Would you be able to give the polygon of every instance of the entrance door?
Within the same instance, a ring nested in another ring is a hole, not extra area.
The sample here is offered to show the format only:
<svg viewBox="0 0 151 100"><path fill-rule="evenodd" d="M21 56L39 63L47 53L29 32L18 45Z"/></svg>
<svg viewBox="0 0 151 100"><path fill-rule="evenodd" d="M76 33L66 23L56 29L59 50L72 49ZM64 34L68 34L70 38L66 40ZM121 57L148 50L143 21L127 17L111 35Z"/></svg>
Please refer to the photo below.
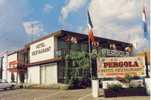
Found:
<svg viewBox="0 0 151 100"><path fill-rule="evenodd" d="M25 76L24 72L20 72L19 75L20 81L22 84L23 82L24 84Z"/></svg>
<svg viewBox="0 0 151 100"><path fill-rule="evenodd" d="M15 82L15 77L13 72L11 72L11 82Z"/></svg>

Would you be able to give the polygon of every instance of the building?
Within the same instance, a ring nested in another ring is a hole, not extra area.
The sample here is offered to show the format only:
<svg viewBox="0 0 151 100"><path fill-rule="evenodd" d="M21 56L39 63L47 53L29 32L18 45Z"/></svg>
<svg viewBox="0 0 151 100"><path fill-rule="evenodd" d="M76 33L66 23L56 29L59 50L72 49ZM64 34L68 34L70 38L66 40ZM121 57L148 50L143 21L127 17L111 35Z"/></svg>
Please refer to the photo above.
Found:
<svg viewBox="0 0 151 100"><path fill-rule="evenodd" d="M51 84L64 83L66 78L65 74L66 68L65 68L68 63L73 63L71 62L66 63L65 57L71 53L71 52L78 51L83 51L88 53L89 51L88 40L88 36L85 34L81 34L79 33L62 30L56 32L48 34L48 35L34 41L30 43L25 45L24 48L15 51L10 53L5 53L2 58L1 63L2 61L1 72L2 79L8 80L6 81L10 82L22 83L37 84ZM95 47L95 50L104 57L118 56L122 57L123 56L130 56L133 48L132 44L114 40L102 38L100 37L95 37L95 38L97 42L97 47ZM89 69L87 72L90 73ZM71 66L68 67L71 68Z"/></svg>
<svg viewBox="0 0 151 100"><path fill-rule="evenodd" d="M46 36L32 42L26 45L26 47L29 53L28 54L28 65L27 69L28 77L28 83L31 84L52 84L63 83L65 78L65 67L66 65L64 57L68 54L73 51L83 51L88 52L88 36L84 34L77 33L68 31L60 30L60 31L52 33ZM104 56L130 56L132 49L132 44L114 40L102 38L100 37L95 37L98 45L98 47L96 48L99 53L100 51L103 55Z"/></svg>
<svg viewBox="0 0 151 100"><path fill-rule="evenodd" d="M27 77L27 55L28 55L26 50L25 49L21 49L10 53L5 53L2 60L2 79L7 80L9 82L24 83Z"/></svg>

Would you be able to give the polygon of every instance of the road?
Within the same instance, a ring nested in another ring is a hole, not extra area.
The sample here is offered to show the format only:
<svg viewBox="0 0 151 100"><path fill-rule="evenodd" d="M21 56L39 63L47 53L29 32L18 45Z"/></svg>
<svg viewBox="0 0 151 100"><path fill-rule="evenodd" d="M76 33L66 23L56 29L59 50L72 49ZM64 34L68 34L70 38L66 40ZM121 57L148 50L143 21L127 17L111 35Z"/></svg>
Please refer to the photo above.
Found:
<svg viewBox="0 0 151 100"><path fill-rule="evenodd" d="M86 89L70 90L58 90L42 89L17 89L15 90L10 90L4 91L0 91L0 100L135 100L133 99L138 100L150 100L149 96L139 96L125 97L109 98L100 97L98 98L92 98L91 94L91 90L90 89Z"/></svg>

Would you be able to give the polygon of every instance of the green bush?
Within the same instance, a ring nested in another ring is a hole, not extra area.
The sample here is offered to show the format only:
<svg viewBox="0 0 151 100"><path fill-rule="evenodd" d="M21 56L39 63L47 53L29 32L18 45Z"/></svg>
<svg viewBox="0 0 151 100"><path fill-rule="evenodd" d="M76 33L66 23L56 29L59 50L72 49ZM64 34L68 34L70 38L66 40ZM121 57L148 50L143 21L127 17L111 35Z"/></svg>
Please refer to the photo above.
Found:
<svg viewBox="0 0 151 100"><path fill-rule="evenodd" d="M115 90L122 89L122 85L120 84L111 84L113 85L108 85L108 88L111 89Z"/></svg>
<svg viewBox="0 0 151 100"><path fill-rule="evenodd" d="M69 85L70 89L77 89L89 87L91 85L91 81L89 79L85 78L71 78L69 82Z"/></svg>
<svg viewBox="0 0 151 100"><path fill-rule="evenodd" d="M69 85L70 89L79 88L78 83L79 83L79 79L77 78L71 78L69 81Z"/></svg>

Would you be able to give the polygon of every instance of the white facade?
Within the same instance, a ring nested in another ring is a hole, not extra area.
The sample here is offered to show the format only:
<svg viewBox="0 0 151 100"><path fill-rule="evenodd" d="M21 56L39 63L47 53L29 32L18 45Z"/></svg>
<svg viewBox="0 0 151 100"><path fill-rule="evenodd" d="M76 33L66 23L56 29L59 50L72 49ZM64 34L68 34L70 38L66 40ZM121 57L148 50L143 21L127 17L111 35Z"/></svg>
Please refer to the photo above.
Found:
<svg viewBox="0 0 151 100"><path fill-rule="evenodd" d="M47 64L43 64L33 65L29 67L28 68L28 83L31 84L57 84L58 82L58 67L57 63L45 63ZM45 39L32 44L28 47L30 47L29 56L29 60L30 64L35 63L39 63L39 62L48 60L56 58L55 57L55 51L57 48L57 40L54 36L50 36L52 37L49 37Z"/></svg>
<svg viewBox="0 0 151 100"><path fill-rule="evenodd" d="M20 83L21 82L20 79L20 73L18 69L17 70L18 65L17 67L18 63L18 58L17 60L18 53L16 52L8 55L7 53L6 53L3 58L2 63L2 79L5 80L6 80L10 83L11 82Z"/></svg>
<svg viewBox="0 0 151 100"><path fill-rule="evenodd" d="M38 66L29 67L28 70L28 83L31 84L57 84L58 83L57 78L58 80L57 71L57 63L52 63L50 64L49 64Z"/></svg>

